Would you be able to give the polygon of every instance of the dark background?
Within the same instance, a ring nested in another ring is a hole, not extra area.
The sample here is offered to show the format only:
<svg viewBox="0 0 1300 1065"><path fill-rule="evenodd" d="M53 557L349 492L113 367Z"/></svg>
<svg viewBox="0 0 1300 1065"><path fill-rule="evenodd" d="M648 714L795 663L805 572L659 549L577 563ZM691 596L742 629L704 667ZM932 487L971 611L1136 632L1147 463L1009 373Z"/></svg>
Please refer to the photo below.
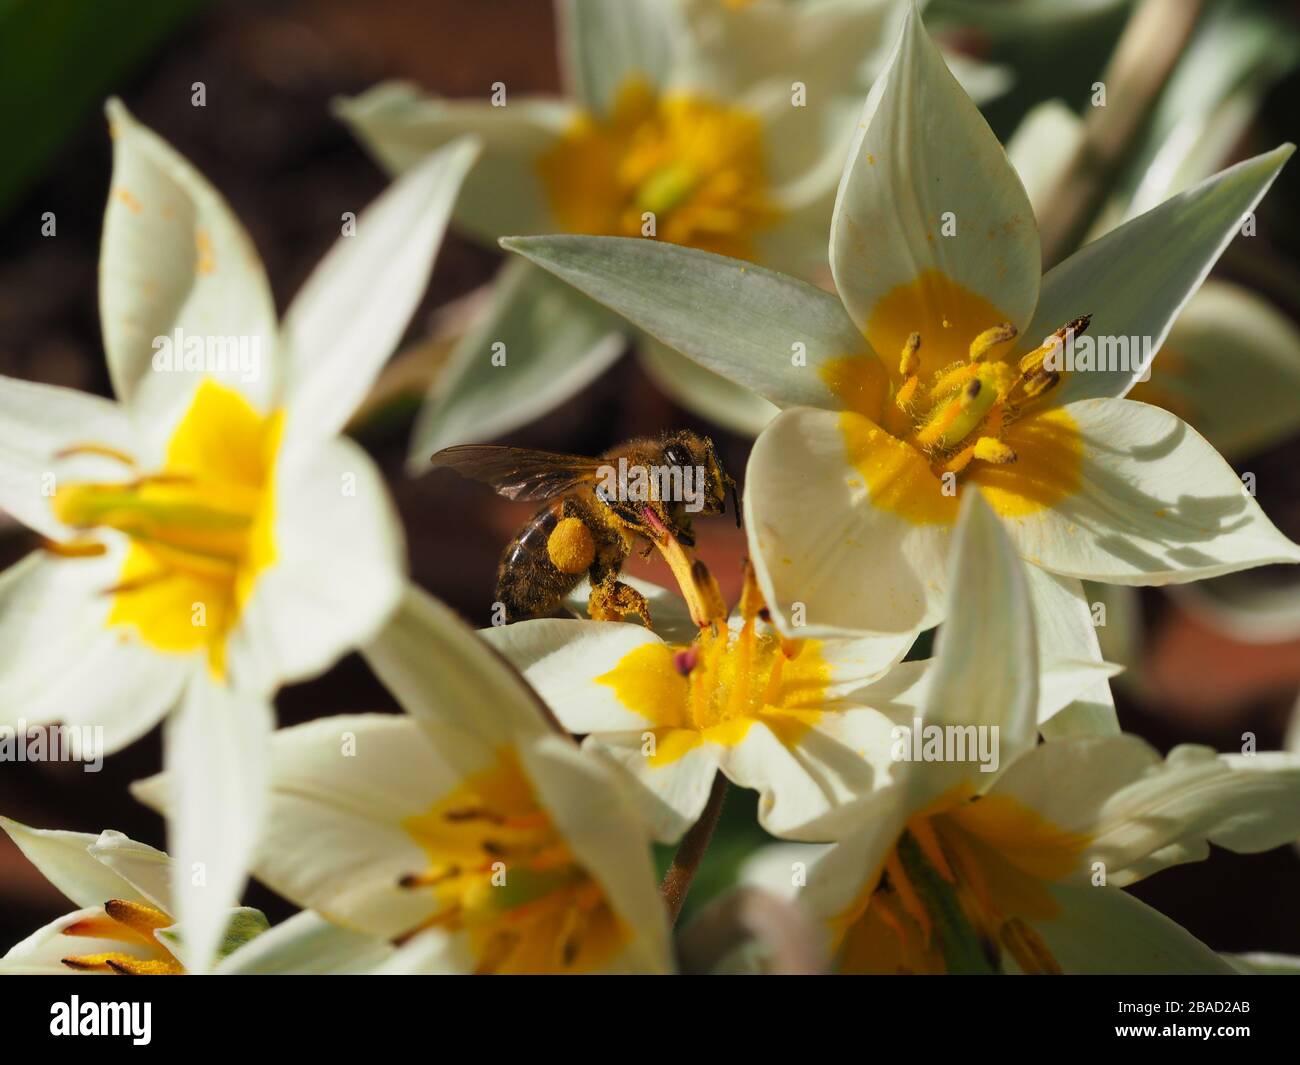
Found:
<svg viewBox="0 0 1300 1065"><path fill-rule="evenodd" d="M38 17L17 26L0 12L0 123L6 159L0 178L0 373L108 394L96 310L96 264L111 158L101 100L117 92L137 117L185 153L228 199L262 254L281 310L335 238L342 211L360 211L387 182L327 109L332 96L359 92L383 77L406 77L447 96L485 96L493 81L505 81L512 93L555 92L559 87L552 13L546 0L304 0L142 3L49 0ZM1238 751L1243 730L1256 732L1260 749L1278 748L1300 684L1300 642L1267 646L1235 644L1185 614L1160 591L1142 592L1145 644L1140 681L1118 691L1122 723L1163 749L1182 741ZM410 421L399 413L360 435L387 473L405 525L413 577L476 624L488 623L496 558L528 507L511 505L447 474L409 480L401 473ZM1300 951L1300 857L1287 848L1248 858L1216 851L1210 861L1163 872L1133 892L1220 950ZM158 730L88 774L72 764L0 764L0 812L31 825L96 832L108 826L162 847L162 821L129 798L127 784L159 768ZM742 473L749 443L696 420L656 392L630 358L552 415L510 436L509 442L592 454L634 434L687 425L711 432L732 472ZM1032 101L1048 94L1083 99L1123 20L1112 18L1057 46L1064 63L1044 66L1041 49L998 44L994 57L1040 56L1024 85L988 110L998 135L1006 136ZM1226 259L1220 274L1253 280L1295 318L1298 309L1295 249L1300 240L1300 167L1293 162L1266 201L1259 227L1271 235L1264 266ZM286 689L276 700L282 724L329 714L394 708L393 702L355 655L316 681ZM0 952L69 906L7 840L0 837ZM491 279L499 255L450 234L409 340L425 334L433 309ZM1295 439L1241 466L1256 472L1262 505L1285 532L1300 540L1300 447ZM690 901L696 906L727 879L737 860L761 840L750 794L733 789L724 822ZM1241 156L1295 137L1293 107L1300 81L1294 74L1275 89ZM728 519L702 529L702 554L733 595L742 542ZM0 524L0 566L20 558L35 542L21 528ZM284 902L254 884L247 897L276 920L290 912ZM57 214L57 238L39 235L44 211ZM958 38L973 53L990 49L980 33ZM190 105L195 80L207 85L207 107ZM1265 570L1261 583L1292 578Z"/></svg>

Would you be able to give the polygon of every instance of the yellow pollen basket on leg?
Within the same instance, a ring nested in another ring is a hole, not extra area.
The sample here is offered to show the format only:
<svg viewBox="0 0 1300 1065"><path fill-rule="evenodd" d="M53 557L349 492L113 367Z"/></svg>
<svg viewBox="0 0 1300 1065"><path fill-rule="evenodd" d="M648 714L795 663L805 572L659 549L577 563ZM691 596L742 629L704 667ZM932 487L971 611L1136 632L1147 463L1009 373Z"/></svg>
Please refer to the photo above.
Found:
<svg viewBox="0 0 1300 1065"><path fill-rule="evenodd" d="M899 351L896 376L880 360L865 354L832 361L821 368L822 379L845 407L840 422L848 462L865 483L873 504L918 525L955 523L960 483L976 483L996 511L1007 517L1023 517L1073 494L1080 486L1082 446L1077 427L1068 414L1041 401L1060 383L1060 374L1043 366L1052 339L1015 363L1009 358L1017 330L992 303L932 269L883 295L870 315L865 335L886 360L892 351ZM1087 316L1066 324L1053 337L1087 328Z"/></svg>
<svg viewBox="0 0 1300 1065"><path fill-rule="evenodd" d="M1025 974L1060 974L1061 968L1031 923L1051 921L1060 911L1048 888L1076 871L1089 838L1066 832L1014 800L1003 796L987 796L973 802L968 792L953 795L909 820L907 828L859 899L830 924L837 943L836 966L842 972L868 974L971 972L1002 972L1010 960Z"/></svg>
<svg viewBox="0 0 1300 1065"><path fill-rule="evenodd" d="M259 573L274 561L272 484L282 427L282 413L260 415L238 392L205 378L170 439L161 470L114 483L73 483L60 486L51 503L57 519L79 530L113 529L131 540L117 584L105 591L113 596L107 624L132 628L147 645L162 652L186 653L205 649L214 674L224 676L226 638L251 594Z"/></svg>
<svg viewBox="0 0 1300 1065"><path fill-rule="evenodd" d="M553 147L538 159L537 166L557 221L567 232L597 235L645 236L743 259L754 258L753 236L773 223L779 214L769 199L761 123L756 116L724 103L682 93L659 94L642 79L624 83L608 116L582 114Z"/></svg>
<svg viewBox="0 0 1300 1065"><path fill-rule="evenodd" d="M600 885L581 865L538 800L514 750L504 750L490 767L470 776L426 813L407 818L402 826L429 857L429 868L401 878L402 888L433 893L436 912L405 938L432 927L466 934L480 973L511 974L587 973L607 965L631 936L613 910Z"/></svg>

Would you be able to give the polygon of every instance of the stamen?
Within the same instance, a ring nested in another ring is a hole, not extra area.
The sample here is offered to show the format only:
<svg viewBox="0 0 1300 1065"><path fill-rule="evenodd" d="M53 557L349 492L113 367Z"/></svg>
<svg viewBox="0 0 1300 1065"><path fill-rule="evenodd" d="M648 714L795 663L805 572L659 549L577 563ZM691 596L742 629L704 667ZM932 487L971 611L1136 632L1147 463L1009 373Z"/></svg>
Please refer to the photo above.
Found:
<svg viewBox="0 0 1300 1065"><path fill-rule="evenodd" d="M91 443L83 443L70 446L55 452L54 457L58 460L83 455L94 455L114 460L133 469L137 467L134 458L129 454L106 445Z"/></svg>
<svg viewBox="0 0 1300 1065"><path fill-rule="evenodd" d="M899 368L900 375L905 378L911 377L917 373L920 365L919 350L921 343L921 337L919 332L912 332L908 337L901 352Z"/></svg>
<svg viewBox="0 0 1300 1065"><path fill-rule="evenodd" d="M101 556L107 553L107 545L96 541L83 540L60 542L42 538L40 547L48 553L65 558L84 558Z"/></svg>
<svg viewBox="0 0 1300 1065"><path fill-rule="evenodd" d="M1027 924L1019 918L1012 918L1003 924L1000 938L1002 943L1027 975L1062 975L1062 969L1041 937Z"/></svg>
<svg viewBox="0 0 1300 1065"><path fill-rule="evenodd" d="M979 362L993 348L1014 339L1018 334L1017 328L1012 323L1006 322L988 329L978 335L971 343L969 349L969 354L971 362Z"/></svg>
<svg viewBox="0 0 1300 1065"><path fill-rule="evenodd" d="M1017 459L1017 454L1010 446L993 437L987 436L981 436L973 446L973 458L996 464L1005 464L1014 463Z"/></svg>

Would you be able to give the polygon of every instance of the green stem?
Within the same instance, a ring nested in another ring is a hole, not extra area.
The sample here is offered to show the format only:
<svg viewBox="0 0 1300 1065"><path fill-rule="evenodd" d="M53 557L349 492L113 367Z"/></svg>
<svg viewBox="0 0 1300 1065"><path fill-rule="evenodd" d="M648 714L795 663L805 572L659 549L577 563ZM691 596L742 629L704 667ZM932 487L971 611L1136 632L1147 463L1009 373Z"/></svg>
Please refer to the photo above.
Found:
<svg viewBox="0 0 1300 1065"><path fill-rule="evenodd" d="M679 916L694 877L708 847L721 814L727 789L727 778L719 771L715 777L709 797L700 817L683 838L661 885L661 891L669 912L670 924L675 924Z"/></svg>

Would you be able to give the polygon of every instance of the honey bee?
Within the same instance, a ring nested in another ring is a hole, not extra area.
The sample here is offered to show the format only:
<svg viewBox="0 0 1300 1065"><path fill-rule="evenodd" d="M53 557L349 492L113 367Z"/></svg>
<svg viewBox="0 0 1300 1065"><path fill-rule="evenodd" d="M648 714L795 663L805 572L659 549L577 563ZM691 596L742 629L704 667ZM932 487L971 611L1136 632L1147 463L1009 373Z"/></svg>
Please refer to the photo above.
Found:
<svg viewBox="0 0 1300 1065"><path fill-rule="evenodd" d="M590 581L589 615L596 620L617 620L634 613L649 625L649 610L643 595L617 579L638 538L644 538L646 555L668 534L687 547L694 546L692 514L722 514L730 493L738 526L741 518L736 482L723 470L711 440L686 429L662 436L633 439L595 458L504 446L462 445L443 449L432 457L433 465L491 485L510 500L547 501L507 545L498 568L496 596L509 622L552 615L585 575Z"/></svg>

